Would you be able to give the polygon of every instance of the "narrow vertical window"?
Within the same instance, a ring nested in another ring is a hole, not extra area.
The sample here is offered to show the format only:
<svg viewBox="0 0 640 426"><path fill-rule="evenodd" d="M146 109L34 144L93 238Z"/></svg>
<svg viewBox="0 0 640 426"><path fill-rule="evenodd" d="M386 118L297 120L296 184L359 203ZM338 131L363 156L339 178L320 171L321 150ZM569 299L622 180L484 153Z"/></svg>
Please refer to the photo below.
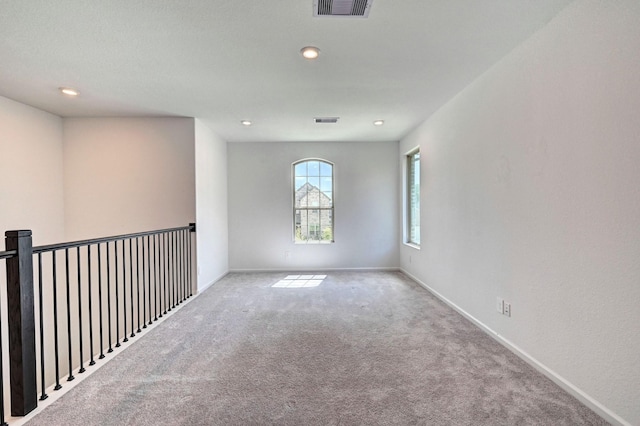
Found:
<svg viewBox="0 0 640 426"><path fill-rule="evenodd" d="M406 208L407 212L407 242L411 244L420 245L420 154L418 149L407 155L407 204Z"/></svg>
<svg viewBox="0 0 640 426"><path fill-rule="evenodd" d="M334 195L333 182L333 164L319 159L311 159L309 160L302 160L293 164L293 199L294 239L296 243L330 243L334 241L333 230L334 205L333 200Z"/></svg>

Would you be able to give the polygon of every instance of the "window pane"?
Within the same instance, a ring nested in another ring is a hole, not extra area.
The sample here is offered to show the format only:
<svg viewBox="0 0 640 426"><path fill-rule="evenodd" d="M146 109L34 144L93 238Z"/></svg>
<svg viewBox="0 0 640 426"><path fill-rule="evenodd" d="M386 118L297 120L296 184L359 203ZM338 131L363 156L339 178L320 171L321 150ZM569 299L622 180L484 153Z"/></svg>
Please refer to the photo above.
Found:
<svg viewBox="0 0 640 426"><path fill-rule="evenodd" d="M309 184L318 189L320 188L320 179L321 178L317 177L310 176L308 179Z"/></svg>
<svg viewBox="0 0 640 426"><path fill-rule="evenodd" d="M306 176L307 174L307 162L303 162L295 165L295 176Z"/></svg>
<svg viewBox="0 0 640 426"><path fill-rule="evenodd" d="M302 242L306 241L307 237L307 222L308 224L307 215L307 210L296 210L295 217L295 242Z"/></svg>
<svg viewBox="0 0 640 426"><path fill-rule="evenodd" d="M315 187L309 189L307 197L308 201L308 207L319 207L320 203L320 191Z"/></svg>
<svg viewBox="0 0 640 426"><path fill-rule="evenodd" d="M332 192L322 192L320 198L320 207L331 207L332 205Z"/></svg>
<svg viewBox="0 0 640 426"><path fill-rule="evenodd" d="M332 171L332 165L328 163L324 162L320 162L320 176L331 177L332 177L333 172Z"/></svg>
<svg viewBox="0 0 640 426"><path fill-rule="evenodd" d="M302 188L296 191L295 196L295 207L306 207L308 204L308 195L307 188L308 187L304 186Z"/></svg>
<svg viewBox="0 0 640 426"><path fill-rule="evenodd" d="M306 177L300 177L296 176L295 179L295 190L298 191L307 181Z"/></svg>
<svg viewBox="0 0 640 426"><path fill-rule="evenodd" d="M308 164L308 175L311 176L319 176L320 174L320 169L319 162L317 161L309 161Z"/></svg>
<svg viewBox="0 0 640 426"><path fill-rule="evenodd" d="M321 224L321 240L327 242L333 242L333 227L331 210L321 210L321 216L320 220Z"/></svg>
<svg viewBox="0 0 640 426"><path fill-rule="evenodd" d="M332 178L330 177L323 177L321 178L320 179L320 188L322 192L332 191Z"/></svg>
<svg viewBox="0 0 640 426"><path fill-rule="evenodd" d="M320 217L319 210L308 210L308 239L316 241L320 240Z"/></svg>

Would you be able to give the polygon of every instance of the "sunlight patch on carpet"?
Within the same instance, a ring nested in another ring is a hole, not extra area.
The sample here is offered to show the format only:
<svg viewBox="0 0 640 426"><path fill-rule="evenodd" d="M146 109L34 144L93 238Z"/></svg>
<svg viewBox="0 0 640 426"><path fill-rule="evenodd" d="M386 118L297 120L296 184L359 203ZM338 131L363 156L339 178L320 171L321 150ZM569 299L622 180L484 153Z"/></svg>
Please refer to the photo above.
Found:
<svg viewBox="0 0 640 426"><path fill-rule="evenodd" d="M288 276L274 284L272 287L277 288L305 288L316 287L320 285L327 275L288 275Z"/></svg>

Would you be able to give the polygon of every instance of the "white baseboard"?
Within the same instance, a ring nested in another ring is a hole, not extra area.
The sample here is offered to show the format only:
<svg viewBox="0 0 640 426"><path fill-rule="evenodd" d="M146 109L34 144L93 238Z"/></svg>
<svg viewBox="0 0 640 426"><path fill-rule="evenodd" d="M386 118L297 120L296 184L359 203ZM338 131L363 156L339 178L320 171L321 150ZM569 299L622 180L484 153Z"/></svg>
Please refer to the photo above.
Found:
<svg viewBox="0 0 640 426"><path fill-rule="evenodd" d="M369 271L373 272L378 271L393 272L402 270L398 267L364 267L342 268L296 268L269 268L261 269L263 268L251 269L230 269L228 273L250 273L273 272L292 272L300 273L305 272L309 273L314 272L349 271Z"/></svg>
<svg viewBox="0 0 640 426"><path fill-rule="evenodd" d="M230 270L227 270L200 288L197 289L197 294L201 293L229 274Z"/></svg>
<svg viewBox="0 0 640 426"><path fill-rule="evenodd" d="M628 422L580 389L576 386L536 359L518 346L511 342L451 301L422 281L404 269L400 268L400 271L452 308L469 320L494 339L551 380L563 389L599 415L607 421L615 425L626 426L633 426Z"/></svg>

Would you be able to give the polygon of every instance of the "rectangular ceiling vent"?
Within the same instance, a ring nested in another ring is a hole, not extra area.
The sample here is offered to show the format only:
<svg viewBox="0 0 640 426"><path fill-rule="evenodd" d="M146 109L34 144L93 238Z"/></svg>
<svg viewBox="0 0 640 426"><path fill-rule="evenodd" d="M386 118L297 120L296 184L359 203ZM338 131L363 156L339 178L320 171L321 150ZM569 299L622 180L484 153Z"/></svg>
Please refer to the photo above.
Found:
<svg viewBox="0 0 640 426"><path fill-rule="evenodd" d="M314 17L354 17L367 18L373 0L313 0L314 8Z"/></svg>
<svg viewBox="0 0 640 426"><path fill-rule="evenodd" d="M314 119L315 123L319 124L330 123L337 123L339 117L317 117L315 118Z"/></svg>

